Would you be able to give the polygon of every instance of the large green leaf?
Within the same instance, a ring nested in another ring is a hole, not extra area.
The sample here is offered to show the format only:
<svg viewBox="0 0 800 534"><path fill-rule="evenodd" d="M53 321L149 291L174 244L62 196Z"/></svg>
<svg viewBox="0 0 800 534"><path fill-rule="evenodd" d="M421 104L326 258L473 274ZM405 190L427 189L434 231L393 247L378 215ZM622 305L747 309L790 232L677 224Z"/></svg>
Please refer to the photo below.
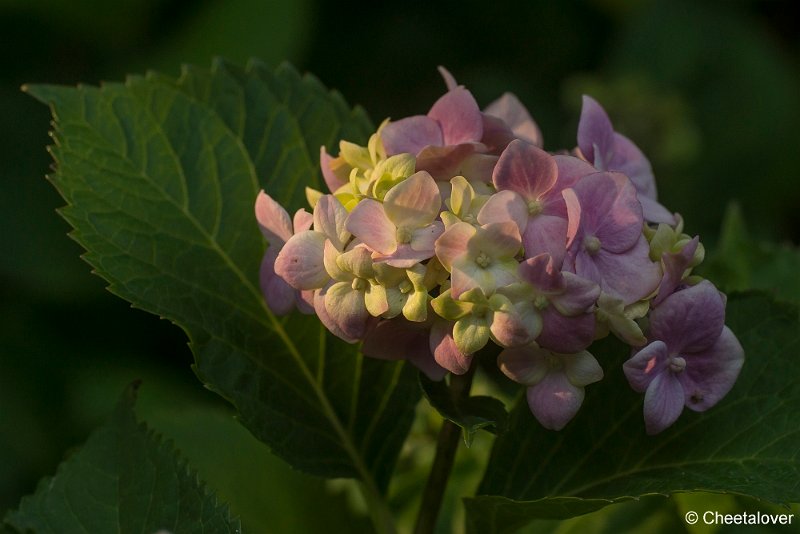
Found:
<svg viewBox="0 0 800 534"><path fill-rule="evenodd" d="M51 105L55 120L53 155L57 169L50 179L69 204L60 212L75 229L72 235L87 251L85 258L110 284L108 289L137 306L180 325L188 334L200 380L234 404L249 430L294 467L320 476L361 478L374 494L385 488L419 396L414 372L402 363L364 359L355 345L348 345L328 335L315 317L296 315L278 318L267 309L258 286L258 271L264 244L253 215L256 195L262 187L289 208L299 207L304 185L321 183L317 167L320 142L331 145L341 134L363 142L370 126L362 110L350 110L338 95L327 92L314 78L298 76L288 65L273 73L255 62L243 70L216 61L212 70L188 69L176 80L154 74L96 87L32 86L27 90L38 99Z"/></svg>
<svg viewBox="0 0 800 534"><path fill-rule="evenodd" d="M646 436L643 425L641 396L631 391L620 368L628 352L612 339L592 349L606 370L607 379L588 388L585 403L577 417L561 432L549 432L536 423L522 402L512 412L508 430L497 439L478 497L467 501L469 521L476 532L510 532L535 518L568 518L645 495L693 491L730 492L782 503L800 501L800 382L796 381L800 373L800 320L795 306L776 303L764 295L748 294L730 297L726 320L744 346L747 359L735 387L720 404L701 415L687 410L675 425L657 436Z"/></svg>
<svg viewBox="0 0 800 534"><path fill-rule="evenodd" d="M178 456L170 444L166 443L137 421L134 413L135 387L130 387L120 401L109 423L92 434L82 449L61 464L55 476L42 480L34 494L23 499L18 510L9 514L5 521L18 530L38 533L85 533L106 534L165 531L176 533L241 533L239 521L231 519L227 505L221 505Z"/></svg>

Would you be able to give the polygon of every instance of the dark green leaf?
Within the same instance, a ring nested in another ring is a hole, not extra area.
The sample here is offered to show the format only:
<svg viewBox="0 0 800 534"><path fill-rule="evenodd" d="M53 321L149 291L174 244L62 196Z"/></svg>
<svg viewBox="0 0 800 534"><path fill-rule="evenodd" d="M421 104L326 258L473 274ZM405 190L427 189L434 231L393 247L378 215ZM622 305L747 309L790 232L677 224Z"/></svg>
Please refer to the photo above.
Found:
<svg viewBox="0 0 800 534"><path fill-rule="evenodd" d="M549 432L536 423L523 402L512 412L508 430L497 439L487 471L478 492L480 496L466 501L471 523L482 528L479 532L508 532L534 518L567 518L644 495L694 491L729 492L781 503L800 501L800 385L795 378L800 374L800 323L797 307L776 303L764 295L748 294L730 297L726 321L744 345L747 359L734 389L717 406L702 414L686 410L675 425L657 436L646 436L643 425L641 396L631 391L620 368L628 353L624 347L610 339L592 349L605 369L607 378L602 383L588 387L585 402L577 417L561 432Z"/></svg>
<svg viewBox="0 0 800 534"><path fill-rule="evenodd" d="M410 424L419 394L413 371L402 363L365 359L355 347L328 335L316 318L297 314L280 319L266 308L257 280L264 244L252 212L260 187L292 209L299 206L305 181L318 185L318 142L331 143L345 132L363 143L369 130L363 111L347 111L340 97L325 91L319 83L284 66L273 75L255 62L243 71L217 61L211 71L187 68L177 81L158 75L131 78L124 84L108 83L100 88L40 86L27 88L33 96L51 105L55 119L55 145L51 150L57 165L52 182L69 204L60 211L75 229L72 236L88 251L84 258L110 283L109 290L139 307L180 325L189 336L200 380L236 405L244 425L290 464L309 473L332 477L360 477L375 491L384 489Z"/></svg>
<svg viewBox="0 0 800 534"><path fill-rule="evenodd" d="M508 415L502 402L494 397L486 396L470 396L466 398L458 398L452 394L451 390L443 380L437 382L430 379L420 372L419 377L420 385L425 396L433 408L443 417L451 421L462 428L464 440L467 446L471 446L475 434L479 429L484 429L493 433L501 433L505 428Z"/></svg>
<svg viewBox="0 0 800 534"><path fill-rule="evenodd" d="M714 253L702 267L702 274L715 282L722 288L729 291L736 290L759 289L767 290L780 300L800 303L800 249L787 244L783 245L757 240L750 235L738 204L733 203L728 206L723 222L719 245Z"/></svg>
<svg viewBox="0 0 800 534"><path fill-rule="evenodd" d="M6 522L20 531L100 534L168 531L176 534L183 532L240 533L239 520L231 520L227 505L219 504L215 495L209 492L168 443L163 442L144 425L137 422L134 412L135 390L133 385L125 393L108 424L94 432L83 447L60 466L55 476L41 481L34 495L23 498L19 509L7 515Z"/></svg>

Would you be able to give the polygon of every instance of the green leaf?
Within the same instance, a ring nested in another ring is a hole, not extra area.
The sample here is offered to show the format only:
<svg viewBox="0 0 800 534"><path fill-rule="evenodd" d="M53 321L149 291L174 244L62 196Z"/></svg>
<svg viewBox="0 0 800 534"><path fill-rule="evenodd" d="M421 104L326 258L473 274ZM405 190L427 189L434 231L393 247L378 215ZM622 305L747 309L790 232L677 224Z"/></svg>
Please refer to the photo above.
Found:
<svg viewBox="0 0 800 534"><path fill-rule="evenodd" d="M775 302L762 294L744 294L730 297L726 322L741 340L747 359L735 387L717 406L702 414L685 410L676 424L657 436L646 436L642 416L642 396L631 391L620 368L629 351L610 338L591 349L606 370L606 380L587 388L586 402L574 420L561 432L549 432L536 423L523 402L511 414L508 430L497 439L477 498L467 500L469 522L481 532L510 532L532 519L572 517L641 496L691 491L729 492L781 503L800 501L800 385L795 378L800 374L800 318L796 307Z"/></svg>
<svg viewBox="0 0 800 534"><path fill-rule="evenodd" d="M155 74L95 87L30 86L27 90L36 98L51 105L55 121L53 154L57 171L49 178L69 204L60 212L75 229L72 235L87 251L85 258L109 284L109 290L138 307L174 322L186 330L195 358L195 371L203 382L235 405L247 429L298 470L329 477L359 477L375 495L386 488L395 461L412 420L419 393L413 371L402 363L364 359L357 346L345 344L327 333L316 317L294 314L283 318L274 316L266 306L257 281L264 244L253 215L256 195L261 187L289 208L299 207L306 181L319 185L318 158L320 141L329 144L344 134L362 143L370 129L363 111L348 109L337 94L327 92L313 77L301 77L286 65L273 74L255 61L242 70L218 61L210 71L188 67L177 80Z"/></svg>
<svg viewBox="0 0 800 534"><path fill-rule="evenodd" d="M18 510L9 514L5 522L21 531L71 533L97 533L157 532L163 529L172 533L187 532L240 533L239 520L231 520L227 505L219 504L215 495L209 492L176 453L170 443L163 442L143 424L138 423L133 410L136 386L131 386L125 392L108 424L94 432L83 447L60 466L55 476L42 480L34 494L23 499Z"/></svg>
<svg viewBox="0 0 800 534"><path fill-rule="evenodd" d="M464 441L467 447L471 446L475 434L478 430L483 429L498 434L504 431L508 415L504 405L500 400L489 396L472 396L461 398L454 396L444 380L434 381L419 372L419 381L424 395L432 406L441 416L462 428Z"/></svg>
<svg viewBox="0 0 800 534"><path fill-rule="evenodd" d="M762 289L770 292L780 300L800 303L800 251L797 247L756 240L748 233L747 226L738 204L733 203L728 206L723 220L719 246L714 254L702 267L701 273L728 291L754 289Z"/></svg>

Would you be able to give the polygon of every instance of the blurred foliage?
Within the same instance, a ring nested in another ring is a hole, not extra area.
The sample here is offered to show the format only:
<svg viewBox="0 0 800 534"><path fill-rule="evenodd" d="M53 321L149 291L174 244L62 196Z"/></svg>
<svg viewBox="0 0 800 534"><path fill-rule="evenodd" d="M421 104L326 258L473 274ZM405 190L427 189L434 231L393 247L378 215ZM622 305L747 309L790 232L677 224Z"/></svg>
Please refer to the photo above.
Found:
<svg viewBox="0 0 800 534"><path fill-rule="evenodd" d="M374 119L424 112L445 89L434 68L442 63L485 104L510 89L524 101L544 131L548 150L574 146L580 93L593 93L606 107L616 126L635 140L651 158L663 202L684 215L689 233L699 233L709 249L709 268L746 264L732 279L715 270L725 288L767 287L777 268L790 284L792 270L766 266L766 260L800 241L800 134L800 35L792 1L762 0L519 0L489 5L478 0L392 3L279 0L264 2L257 0L0 0L1 63L0 84L0 225L0 441L0 514L33 489L38 478L52 473L65 452L80 444L107 413L124 385L136 378L145 378L139 411L141 418L174 440L204 478L241 509L245 524L312 531L318 527L291 523L293 518L315 515L336 530L335 514L349 510L320 481L303 478L266 453L254 463L260 490L273 497L258 503L236 494L218 468L245 454L255 455L259 445L226 445L250 437L237 426L227 429L226 408L193 377L183 335L174 327L128 307L101 289L103 284L78 257L82 250L65 236L68 227L55 213L62 200L43 178L51 161L45 151L48 110L17 90L23 82L94 83L153 68L176 75L182 61L206 66L213 54L241 62L254 55L274 65L285 58L341 91L350 102L363 104ZM558 525L559 533L582 530L681 531L683 496L622 504ZM394 505L411 517L437 424L435 415L421 403L416 430L399 465L403 475L393 482ZM455 514L457 497L472 493L478 481L473 472L490 445L490 435L478 432L473 448L461 450L445 514ZM747 237L723 237L718 256L714 253L722 215L729 200L739 200ZM204 409L217 410L202 428L192 424ZM213 441L213 457L202 459L197 444ZM176 397L186 398L186 411L180 411ZM629 522L633 516L645 521L634 529ZM758 245L764 239L788 245ZM263 515L246 516L246 506ZM311 501L315 514L303 513Z"/></svg>

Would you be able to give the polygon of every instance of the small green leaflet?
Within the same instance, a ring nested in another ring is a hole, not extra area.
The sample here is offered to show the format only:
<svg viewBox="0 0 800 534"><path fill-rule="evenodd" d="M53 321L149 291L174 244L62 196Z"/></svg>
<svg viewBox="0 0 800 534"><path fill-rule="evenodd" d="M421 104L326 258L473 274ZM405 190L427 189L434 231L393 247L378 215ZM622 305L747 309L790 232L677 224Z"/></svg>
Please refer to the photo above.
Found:
<svg viewBox="0 0 800 534"><path fill-rule="evenodd" d="M630 390L620 367L629 354L624 346L609 338L591 349L606 371L606 380L588 387L585 402L575 419L561 432L550 432L538 425L522 402L512 413L508 430L497 439L477 498L467 499L468 521L474 533L512 532L533 519L560 519L588 513L610 504L649 495L693 491L723 492L750 496L777 503L800 502L800 358L800 318L796 306L775 302L763 294L732 295L728 302L726 322L738 336L746 352L746 362L732 391L716 406L701 415L686 409L676 424L657 436L646 436L642 421L642 397Z"/></svg>
<svg viewBox="0 0 800 534"><path fill-rule="evenodd" d="M508 415L502 402L498 399L488 396L469 396L465 398L458 398L454 397L451 390L446 384L444 380L436 382L428 378L420 372L419 377L420 385L425 396L433 408L443 417L462 428L464 441L467 447L471 446L475 434L478 430L483 429L498 434L504 431Z"/></svg>
<svg viewBox="0 0 800 534"><path fill-rule="evenodd" d="M136 386L127 389L108 423L93 433L81 449L60 465L55 476L42 480L34 494L23 499L18 510L7 514L6 523L21 532L68 534L72 533L117 534L166 531L174 534L204 532L218 534L240 534L241 528L238 519L231 519L227 505L218 504L216 496L207 490L172 447L136 420L134 409Z"/></svg>
<svg viewBox="0 0 800 534"><path fill-rule="evenodd" d="M57 165L50 179L68 203L60 212L75 229L72 235L87 251L84 257L109 284L109 290L138 307L176 323L187 333L195 358L195 371L203 382L235 405L246 428L294 467L320 476L361 478L373 494L384 491L412 420L419 391L413 370L402 363L364 359L356 345L348 345L329 335L315 317L296 313L284 318L274 316L265 305L258 284L259 265L265 246L255 221L253 204L261 187L291 211L301 206L306 184L320 189L319 150L322 143L330 149L340 137L363 143L372 129L362 109L350 109L337 93L330 92L311 76L301 76L288 65L271 71L256 61L242 69L217 60L209 70L186 67L177 80L154 73L96 87L29 86L27 92L53 108L55 145L50 148Z"/></svg>

